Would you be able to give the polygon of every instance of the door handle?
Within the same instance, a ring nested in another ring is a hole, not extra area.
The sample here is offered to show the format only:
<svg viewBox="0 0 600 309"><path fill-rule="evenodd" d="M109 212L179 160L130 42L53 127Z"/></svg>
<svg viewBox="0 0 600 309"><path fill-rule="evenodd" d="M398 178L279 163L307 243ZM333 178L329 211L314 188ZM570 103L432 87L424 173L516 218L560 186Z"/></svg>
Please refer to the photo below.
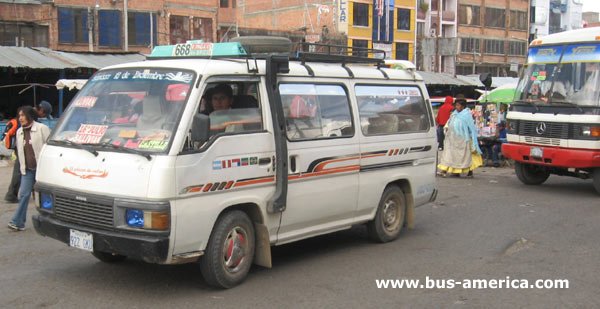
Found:
<svg viewBox="0 0 600 309"><path fill-rule="evenodd" d="M260 158L258 164L259 162L259 166L270 166L272 163L273 162L271 158L269 157L263 157L265 158Z"/></svg>
<svg viewBox="0 0 600 309"><path fill-rule="evenodd" d="M289 165L291 173L297 173L297 166L296 161L297 155L293 155L289 157L290 159L290 163Z"/></svg>

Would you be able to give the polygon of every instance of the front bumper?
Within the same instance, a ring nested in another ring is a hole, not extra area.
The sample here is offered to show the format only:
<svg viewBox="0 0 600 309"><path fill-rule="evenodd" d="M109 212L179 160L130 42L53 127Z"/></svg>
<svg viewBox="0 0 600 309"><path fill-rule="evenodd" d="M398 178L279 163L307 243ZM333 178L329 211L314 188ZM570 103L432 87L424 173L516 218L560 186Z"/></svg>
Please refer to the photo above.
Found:
<svg viewBox="0 0 600 309"><path fill-rule="evenodd" d="M514 160L518 162L558 167L571 168L581 168L579 169L600 167L600 150L569 149L563 148L524 144L519 144L510 142L502 144L502 154L506 157ZM530 156L532 147L542 148L543 154L541 158L535 158Z"/></svg>
<svg viewBox="0 0 600 309"><path fill-rule="evenodd" d="M85 227L56 220L47 215L41 214L32 216L33 225L37 233L41 235L56 239L64 243L69 244L70 234L70 229L91 233L93 237L94 250L104 252L120 254L135 259L142 260L149 263L163 263L167 260L169 247L169 236L138 235L125 232L115 231L108 231Z"/></svg>

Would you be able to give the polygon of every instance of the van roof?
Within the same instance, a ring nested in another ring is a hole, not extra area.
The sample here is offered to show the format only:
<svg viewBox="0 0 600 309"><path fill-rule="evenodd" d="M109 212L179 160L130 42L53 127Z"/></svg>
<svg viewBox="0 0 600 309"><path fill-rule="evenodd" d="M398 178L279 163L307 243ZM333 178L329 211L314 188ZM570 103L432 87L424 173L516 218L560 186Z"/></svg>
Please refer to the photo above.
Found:
<svg viewBox="0 0 600 309"><path fill-rule="evenodd" d="M211 74L218 75L264 75L266 71L266 61L261 59L220 58L214 59L179 59L149 60L122 64L106 67L101 70L129 68L171 68L186 70L192 70L201 75ZM409 70L404 70L381 68L372 65L356 64L348 64L344 66L339 63L331 63L313 62L302 64L302 61L290 60L289 65L290 73L280 73L280 76L298 76L311 77L311 71L314 77L345 78L386 79L386 77L392 80L408 80L421 81L423 80L421 76ZM249 72L249 64L253 67L256 63L257 73Z"/></svg>
<svg viewBox="0 0 600 309"><path fill-rule="evenodd" d="M600 43L600 27L592 27L590 28L585 28L581 29L562 32L549 35L536 39L532 42L530 46L549 45L569 43L594 42Z"/></svg>

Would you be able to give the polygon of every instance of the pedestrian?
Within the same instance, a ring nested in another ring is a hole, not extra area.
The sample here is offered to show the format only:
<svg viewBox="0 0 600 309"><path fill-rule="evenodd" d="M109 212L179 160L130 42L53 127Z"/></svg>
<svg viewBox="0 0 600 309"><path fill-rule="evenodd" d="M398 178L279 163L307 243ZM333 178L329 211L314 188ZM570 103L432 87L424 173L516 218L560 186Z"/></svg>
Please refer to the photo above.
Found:
<svg viewBox="0 0 600 309"><path fill-rule="evenodd" d="M444 147L438 167L441 171L441 176L445 176L449 174L459 176L463 173L467 173L467 177L473 178L473 170L482 165L481 151L478 144L477 136L477 132L470 109L466 107L466 100L462 98L456 100L455 105L455 109L452 113L446 125L447 129L444 143Z"/></svg>
<svg viewBox="0 0 600 309"><path fill-rule="evenodd" d="M438 147L440 151L444 149L444 138L445 140L444 128L449 118L454 107L453 106L454 99L450 96L446 96L445 100L443 104L438 111L436 118L437 129Z"/></svg>
<svg viewBox="0 0 600 309"><path fill-rule="evenodd" d="M50 129L45 125L35 121L37 114L33 107L29 106L22 106L18 112L18 119L21 125L16 134L16 147L20 163L21 183L18 196L18 206L12 219L7 226L16 231L24 231L28 206L34 184L38 158L41 151L42 147L50 135Z"/></svg>
<svg viewBox="0 0 600 309"><path fill-rule="evenodd" d="M48 102L44 100L42 100L38 105L36 109L37 114L38 118L37 122L44 124L50 128L51 130L53 126L53 119L52 114L51 116L53 110L52 105Z"/></svg>
<svg viewBox="0 0 600 309"><path fill-rule="evenodd" d="M17 118L15 117L8 122L5 129L4 135L4 139L5 145L7 149L11 149L17 158L14 164L10 184L5 195L4 200L9 203L14 203L18 202L18 192L20 184L20 165L18 159L18 155L16 151L16 135L17 131L20 127L20 125Z"/></svg>

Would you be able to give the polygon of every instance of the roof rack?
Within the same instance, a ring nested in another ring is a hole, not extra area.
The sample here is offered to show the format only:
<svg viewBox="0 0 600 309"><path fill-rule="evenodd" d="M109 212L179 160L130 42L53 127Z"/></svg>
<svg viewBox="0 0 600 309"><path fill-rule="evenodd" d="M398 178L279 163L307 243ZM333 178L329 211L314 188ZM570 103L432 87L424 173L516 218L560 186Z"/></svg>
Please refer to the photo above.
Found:
<svg viewBox="0 0 600 309"><path fill-rule="evenodd" d="M340 63L345 64L352 63L371 64L375 64L379 67L383 65L386 57L386 53L384 50L338 45L318 43L310 43L304 42L298 44L298 50L292 59L301 61L303 63L310 62ZM373 57L368 57L369 53L373 55Z"/></svg>

